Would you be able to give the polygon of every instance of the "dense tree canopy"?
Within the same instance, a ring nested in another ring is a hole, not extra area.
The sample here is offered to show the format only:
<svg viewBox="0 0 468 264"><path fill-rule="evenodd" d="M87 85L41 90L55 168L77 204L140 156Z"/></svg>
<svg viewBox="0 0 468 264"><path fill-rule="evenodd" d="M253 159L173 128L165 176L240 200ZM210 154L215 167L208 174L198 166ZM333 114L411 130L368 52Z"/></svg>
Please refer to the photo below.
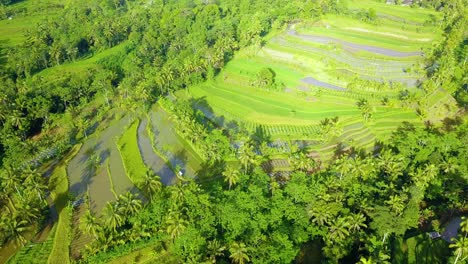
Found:
<svg viewBox="0 0 468 264"><path fill-rule="evenodd" d="M365 260L387 263L392 253L391 242L414 230L436 229L441 215L466 209L468 172L468 128L464 112L468 101L467 78L466 1L415 1L414 5L434 8L443 13L444 38L426 56L427 78L420 87L426 92L443 89L454 95L460 106L454 118L447 118L440 124L429 124L423 128L404 123L388 141L376 144L374 154L352 147L334 156L329 164L323 164L304 149L292 145L288 161L294 170L289 174L276 176L264 169L273 151L259 135L250 135L240 127L228 132L195 108L190 100L170 100L174 91L214 78L240 48L261 48L268 33L284 28L296 19L312 19L328 13L357 16L370 23L379 19L375 9L353 10L342 0L305 1L221 0L216 1L166 0L142 1L121 0L117 1L75 1L60 10L58 17L43 19L27 32L24 42L11 47L0 46L0 213L0 244L13 240L20 244L26 243L24 233L36 223L42 222L47 214L47 179L36 169L46 161L61 157L75 143L87 137L112 108L121 108L132 114L141 108L146 109L157 101L167 110L176 123L176 130L200 155L205 162L199 177L210 181L180 178L174 185L162 186L161 177L150 170L145 172L141 198L128 193L107 204L100 216L87 211L81 219L81 230L95 239L87 248L82 261L92 263L105 259L108 252L119 252L126 244L145 243L159 244L176 262L189 263L227 262L238 263L291 263L308 242L322 246L323 258L331 263L354 263ZM262 68L251 85L271 91L283 89L272 68ZM341 133L340 119L324 119L319 125L321 140L328 140ZM374 110L365 98L357 103L364 123L371 122ZM100 157L92 154L88 161L91 167L98 167ZM454 249L456 259L464 257L461 246ZM0 0L0 8L10 8L11 0Z"/></svg>

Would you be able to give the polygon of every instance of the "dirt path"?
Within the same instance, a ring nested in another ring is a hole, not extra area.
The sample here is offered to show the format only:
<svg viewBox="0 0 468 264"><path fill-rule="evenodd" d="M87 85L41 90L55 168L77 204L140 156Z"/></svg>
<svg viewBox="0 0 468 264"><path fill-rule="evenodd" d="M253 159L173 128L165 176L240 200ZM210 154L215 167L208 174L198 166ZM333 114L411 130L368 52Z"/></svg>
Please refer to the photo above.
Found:
<svg viewBox="0 0 468 264"><path fill-rule="evenodd" d="M402 58L400 57L422 56L422 52L402 52L389 49L372 46L357 44L330 37L320 36L316 35L300 34L295 30L292 29L288 31L288 35L296 36L304 40L310 41L322 44L327 44L331 42L334 43L338 43L343 45L353 50L362 50L391 57L397 57Z"/></svg>

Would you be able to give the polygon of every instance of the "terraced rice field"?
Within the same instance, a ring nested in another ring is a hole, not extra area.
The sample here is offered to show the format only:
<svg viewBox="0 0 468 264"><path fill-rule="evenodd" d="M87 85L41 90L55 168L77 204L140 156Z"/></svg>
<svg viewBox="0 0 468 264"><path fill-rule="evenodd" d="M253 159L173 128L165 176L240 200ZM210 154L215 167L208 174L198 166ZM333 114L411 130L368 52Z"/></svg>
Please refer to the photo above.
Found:
<svg viewBox="0 0 468 264"><path fill-rule="evenodd" d="M116 197L129 191L139 195L139 191L134 185L127 173L117 144L119 139L132 123L128 115L118 120L115 120L103 131L88 138L83 145L80 150L68 164L67 171L70 183L70 192L77 200L88 195L90 208L95 214L100 214L107 202L116 200ZM194 178L199 170L202 160L176 132L174 125L165 111L156 106L138 125L138 130L134 131L138 140L135 142L145 166L152 169L161 179L163 183L167 185L176 182L175 171L180 170L185 176ZM96 155L100 159L96 167L92 167L93 159Z"/></svg>
<svg viewBox="0 0 468 264"><path fill-rule="evenodd" d="M90 199L91 209L96 213L100 213L102 209L108 201L112 201L116 199L116 195L120 195L128 191L136 192L135 187L125 173L121 158L115 141L124 131L124 129L129 123L128 117L124 117L116 121L101 133L96 136L89 138L84 144L78 153L68 164L67 171L70 181L70 193L77 197L83 197L88 192ZM91 151L100 157L99 167L96 170L90 169L90 165Z"/></svg>
<svg viewBox="0 0 468 264"><path fill-rule="evenodd" d="M188 92L179 92L177 96L193 100L195 106L209 118L227 128L244 128L251 132L260 129L266 134L274 139L292 139L317 140L320 120L338 116L344 133L329 142L309 145L310 151L317 151L322 157L331 157L340 143L372 149L376 139L385 139L403 122L410 122L417 126L422 125L415 110L399 101L399 94L406 90L418 92L417 85L424 80L422 67L424 53L442 34L433 21L438 19L437 13L423 9L407 10L411 7L391 6L370 1L364 1L371 3L377 14L379 20L375 23L367 23L351 17L327 16L318 21L306 21L288 26L283 32L270 37L268 42L261 49L244 51L237 55L213 81L190 87ZM261 68L271 68L275 74L275 83L284 89L276 91L259 88L252 84ZM369 121L364 120L356 102L361 99L365 99L370 103L372 110L372 117ZM369 7L359 1L351 1L359 6L367 11ZM383 99L391 101L391 104L383 105Z"/></svg>

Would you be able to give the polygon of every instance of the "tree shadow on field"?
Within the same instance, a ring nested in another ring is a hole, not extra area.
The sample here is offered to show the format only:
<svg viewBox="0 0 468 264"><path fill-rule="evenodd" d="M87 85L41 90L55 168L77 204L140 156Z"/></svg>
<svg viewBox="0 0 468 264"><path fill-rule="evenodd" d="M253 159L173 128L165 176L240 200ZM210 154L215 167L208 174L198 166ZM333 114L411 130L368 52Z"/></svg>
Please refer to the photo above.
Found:
<svg viewBox="0 0 468 264"><path fill-rule="evenodd" d="M197 181L201 187L208 191L217 189L217 184L213 184L216 182L223 184L223 179L222 175L224 168L227 164L223 161L216 161L212 163L210 162L205 162L200 165L200 169L196 173L198 179Z"/></svg>
<svg viewBox="0 0 468 264"><path fill-rule="evenodd" d="M444 130L447 131L452 131L456 126L460 125L463 121L461 117L457 116L458 117L452 118L447 117L442 120Z"/></svg>
<svg viewBox="0 0 468 264"><path fill-rule="evenodd" d="M202 113L202 115L198 115L196 112L196 117L198 122L203 124L207 129L211 131L216 127L220 127L227 128L227 123L226 119L223 115L219 116L215 114L213 109L206 100L206 96L198 98L191 98L189 101L190 106L197 111Z"/></svg>
<svg viewBox="0 0 468 264"><path fill-rule="evenodd" d="M101 146L103 142L101 141L86 149L79 159L79 163L82 164L82 163L86 163L92 155L96 153Z"/></svg>
<svg viewBox="0 0 468 264"><path fill-rule="evenodd" d="M110 155L110 151L109 148L104 149L106 150L101 151L100 156L99 154L100 160L100 165L103 165L104 163Z"/></svg>
<svg viewBox="0 0 468 264"><path fill-rule="evenodd" d="M182 173L185 175L187 171L188 164L188 158L187 151L184 149L178 150L175 154L171 155L170 159L170 163L171 163L173 167L180 167Z"/></svg>

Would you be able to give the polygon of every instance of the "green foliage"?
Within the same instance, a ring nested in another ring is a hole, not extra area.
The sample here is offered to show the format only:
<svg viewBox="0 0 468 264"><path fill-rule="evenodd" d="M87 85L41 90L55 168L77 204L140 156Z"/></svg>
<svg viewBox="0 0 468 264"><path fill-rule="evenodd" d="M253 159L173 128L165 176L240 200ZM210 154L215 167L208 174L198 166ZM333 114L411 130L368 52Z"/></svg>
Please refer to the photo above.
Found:
<svg viewBox="0 0 468 264"><path fill-rule="evenodd" d="M144 181L144 177L146 170L147 170L140 153L137 140L137 132L139 124L139 119L133 123L119 139L117 143L120 153L127 175L135 185L141 187Z"/></svg>
<svg viewBox="0 0 468 264"><path fill-rule="evenodd" d="M373 79L379 70L362 67L369 59L394 65L382 72L399 76L401 69L420 62L412 59L399 61L361 51L346 57L338 45L323 47L300 38L298 34L283 35L266 44L272 30L279 30L299 18L315 18L329 13L356 16L366 22L358 22L360 33L350 31L347 19L336 20L332 27L341 23L342 29L314 26L324 36L385 48L409 49L430 45L414 39L420 36L436 38L438 33L413 31L437 30L439 12L383 4L366 0L347 1L234 1L215 1L152 1L143 4L139 1L73 1L57 11L60 19L32 19L24 40L11 35L11 43L0 46L0 115L1 201L0 241L15 240L25 244L24 234L31 223L39 222L45 189L42 176L34 170L25 169L35 157L59 140L58 149L92 132L93 119L115 106L124 107L133 115L141 104L147 106L159 99L173 120L165 123L167 130L174 142L168 148L191 151L190 158L201 170L193 173L196 179L178 178L174 185L162 186L158 176L147 170L140 154L137 139L139 121L134 122L116 142L128 176L149 198L145 203L132 193L120 195L98 216L88 211L82 220L82 230L96 239L86 248L83 262L94 263L109 261L136 250L154 251L160 256L149 261L181 262L291 263L306 242L323 240L323 261L334 262L353 260L387 262L391 254L389 245L420 225L437 221L441 215L464 206L467 169L467 125L464 119L446 119L443 126L435 125L423 129L406 124L369 154L355 145L341 149L351 138L371 148L376 135L386 135L403 120L414 120L413 109L417 103L423 119L433 92L445 89L463 103L466 96L465 74L466 46L463 37L466 16L462 1L437 3L431 0L429 6L444 6L444 18L440 24L445 30L443 41L428 53L428 79L419 90L398 85L381 85L376 81L356 81L354 75L365 75ZM48 186L59 215L48 263L71 262L69 252L72 210L68 204L68 183L65 159L54 168ZM292 135L310 139L335 140L329 145L321 145L320 156L329 155L330 163L316 163L309 148L295 149L289 144L290 156L269 150L270 135ZM320 88L310 85L297 92L302 77L314 72L325 80L347 87L348 91ZM419 251L426 255L425 261L434 262L444 259L428 255L432 245L407 239L409 261L419 262ZM287 172L265 172L261 165L271 160L285 160ZM459 238L454 249L458 258L464 259L466 233ZM189 87L192 94L186 101L173 97L171 93ZM18 26L25 23L33 13L26 8L22 17L18 17ZM90 167L96 169L102 158L96 155L90 158ZM376 25L385 20L391 32L381 32ZM0 21L3 33L12 30L7 21ZM415 66L405 73L420 76L421 71ZM407 41L401 39L406 27L412 28ZM283 82L293 90L282 93ZM350 68L350 77L337 71ZM247 86L251 78L259 89ZM240 48L239 56L226 65ZM398 93L405 110L399 108ZM9 6L7 11L15 10L17 4ZM386 106L375 106L383 100Z"/></svg>

